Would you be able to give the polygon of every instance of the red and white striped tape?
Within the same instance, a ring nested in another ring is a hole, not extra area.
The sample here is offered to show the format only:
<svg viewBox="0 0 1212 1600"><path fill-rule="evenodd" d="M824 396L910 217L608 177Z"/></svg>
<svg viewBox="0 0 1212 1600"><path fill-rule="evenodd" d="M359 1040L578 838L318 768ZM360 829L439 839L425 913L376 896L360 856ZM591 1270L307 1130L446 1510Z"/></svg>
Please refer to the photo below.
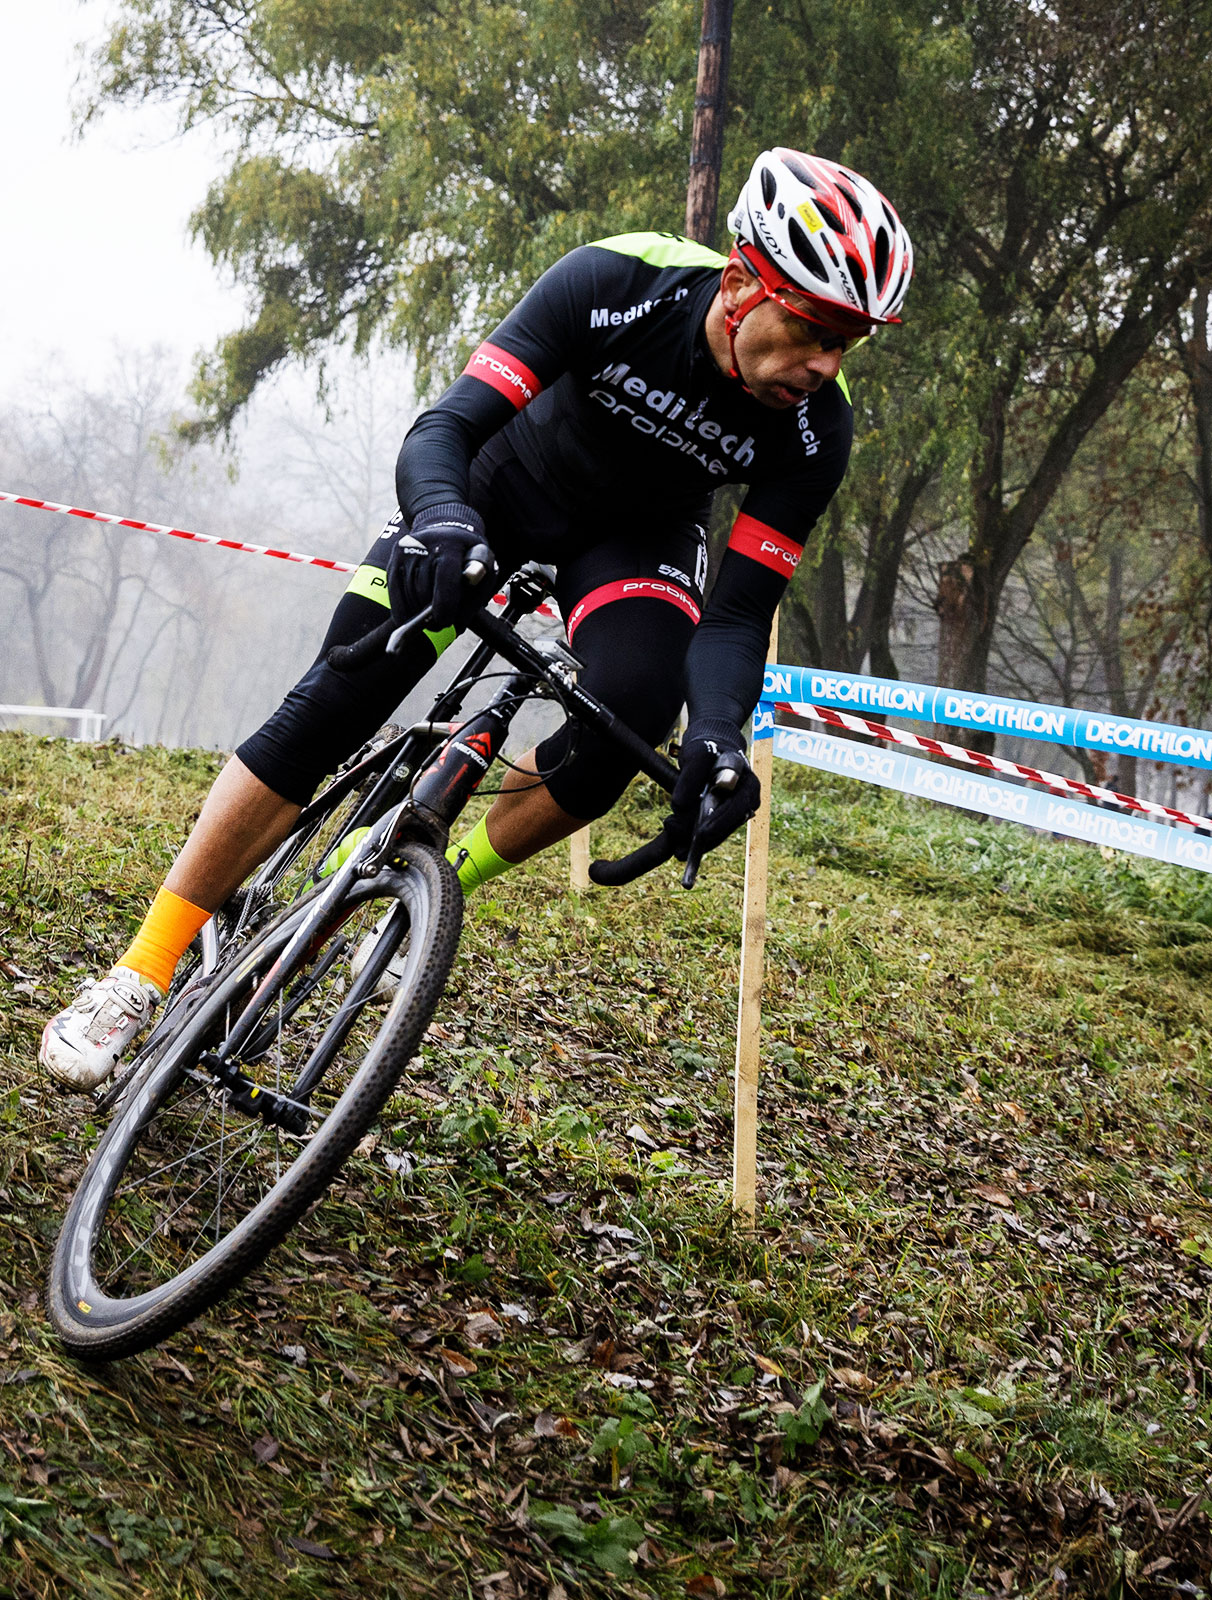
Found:
<svg viewBox="0 0 1212 1600"><path fill-rule="evenodd" d="M0 491L0 502L8 502L117 526L167 535L186 540L243 552L269 556L295 563L312 565L342 573L352 573L357 569L354 564L208 535L166 525L162 525Z"/></svg>
<svg viewBox="0 0 1212 1600"><path fill-rule="evenodd" d="M0 501L45 510L111 525L167 535L189 541L241 552L273 557L297 564L310 565L340 573L351 574L358 570L355 564L200 533L171 526L158 524L0 491ZM540 615L558 619L558 610L544 603L538 609ZM504 595L494 597L495 603L503 603Z"/></svg>
<svg viewBox="0 0 1212 1600"><path fill-rule="evenodd" d="M840 727L944 757L986 770L1018 776L1039 784L1058 794L1076 794L1084 798L1110 803L1134 812L1156 816L1212 833L1212 819L1207 818L1047 772L1002 758L990 756L853 715L810 705L779 703L776 709L793 714L806 715L831 726Z"/></svg>

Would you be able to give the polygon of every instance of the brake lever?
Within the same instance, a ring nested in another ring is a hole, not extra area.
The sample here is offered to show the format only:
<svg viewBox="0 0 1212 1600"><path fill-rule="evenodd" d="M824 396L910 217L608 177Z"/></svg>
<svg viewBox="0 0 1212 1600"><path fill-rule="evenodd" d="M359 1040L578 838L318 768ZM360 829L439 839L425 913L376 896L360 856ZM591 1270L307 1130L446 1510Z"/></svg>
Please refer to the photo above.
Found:
<svg viewBox="0 0 1212 1600"><path fill-rule="evenodd" d="M732 793L739 782L740 772L723 757L715 769L710 783L701 800L698 816L692 836L681 881L683 888L690 890L694 887L704 852L704 847L698 842L707 824L713 817L722 797Z"/></svg>
<svg viewBox="0 0 1212 1600"><path fill-rule="evenodd" d="M392 631L385 647L385 654L396 655L400 653L407 638L414 632L424 628L425 624L432 619L433 608L432 603L415 616L399 626Z"/></svg>

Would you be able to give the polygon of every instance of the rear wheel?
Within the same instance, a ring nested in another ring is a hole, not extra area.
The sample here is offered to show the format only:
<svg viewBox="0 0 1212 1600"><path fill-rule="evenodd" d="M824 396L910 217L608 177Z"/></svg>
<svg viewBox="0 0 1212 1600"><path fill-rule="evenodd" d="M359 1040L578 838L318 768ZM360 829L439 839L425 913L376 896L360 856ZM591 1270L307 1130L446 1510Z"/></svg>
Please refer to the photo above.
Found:
<svg viewBox="0 0 1212 1600"><path fill-rule="evenodd" d="M68 1351L93 1360L127 1355L155 1344L209 1307L264 1258L329 1184L374 1120L417 1050L453 963L461 926L462 896L454 871L435 848L420 843L403 846L397 866L355 884L311 927L317 901L294 908L244 946L129 1084L84 1173L59 1235L48 1286L48 1314Z"/></svg>

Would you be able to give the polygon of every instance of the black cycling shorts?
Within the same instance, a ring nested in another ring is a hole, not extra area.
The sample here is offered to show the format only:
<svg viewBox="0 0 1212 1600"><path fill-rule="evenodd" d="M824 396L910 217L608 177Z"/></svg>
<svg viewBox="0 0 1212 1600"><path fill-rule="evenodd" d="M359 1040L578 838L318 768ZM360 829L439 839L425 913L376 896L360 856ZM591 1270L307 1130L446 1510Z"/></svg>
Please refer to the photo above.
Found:
<svg viewBox="0 0 1212 1600"><path fill-rule="evenodd" d="M470 501L484 517L488 539L504 575L529 558L556 565L556 595L571 646L586 666L579 681L640 735L654 744L666 735L686 697L685 658L701 609L706 572L705 527L696 521L654 528L639 519L626 529L570 515L544 494L498 435L478 455L472 467ZM455 630L411 636L402 653L347 672L331 669L325 658L332 645L350 643L382 623L387 605L386 567L390 550L404 528L397 512L368 553L337 606L316 661L266 722L236 752L245 765L274 792L302 806L322 781L383 724L455 636ZM591 820L611 809L636 771L635 765L603 736L566 724L539 746L536 761L554 801L574 818Z"/></svg>

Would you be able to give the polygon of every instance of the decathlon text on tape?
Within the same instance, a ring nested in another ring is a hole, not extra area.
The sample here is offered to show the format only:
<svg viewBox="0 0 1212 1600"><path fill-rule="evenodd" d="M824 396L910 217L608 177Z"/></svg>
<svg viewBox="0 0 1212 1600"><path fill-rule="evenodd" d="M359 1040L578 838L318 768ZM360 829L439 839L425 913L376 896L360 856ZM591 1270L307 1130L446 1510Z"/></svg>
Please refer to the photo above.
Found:
<svg viewBox="0 0 1212 1600"><path fill-rule="evenodd" d="M1115 753L1121 752L1149 759L1212 769L1212 732L927 685L775 664L766 668L762 699L766 702L790 702L790 710L809 716L813 705L838 710L877 710L883 713L981 731L989 731Z"/></svg>

